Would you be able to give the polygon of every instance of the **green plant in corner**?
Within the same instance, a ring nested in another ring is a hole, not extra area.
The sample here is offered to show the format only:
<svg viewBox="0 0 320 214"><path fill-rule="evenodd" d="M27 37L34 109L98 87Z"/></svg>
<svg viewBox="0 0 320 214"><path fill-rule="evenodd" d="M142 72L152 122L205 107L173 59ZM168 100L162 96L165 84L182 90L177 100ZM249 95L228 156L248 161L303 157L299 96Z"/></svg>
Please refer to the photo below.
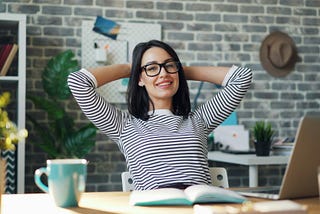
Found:
<svg viewBox="0 0 320 214"><path fill-rule="evenodd" d="M263 121L259 121L257 122L256 122L253 128L253 133L255 141L261 143L270 144L272 141L274 133L274 131L272 128L271 124Z"/></svg>
<svg viewBox="0 0 320 214"><path fill-rule="evenodd" d="M50 59L42 73L42 83L44 91L48 96L42 96L28 95L27 98L32 101L35 107L45 111L48 117L48 123L46 124L41 123L29 114L27 114L27 118L34 126L36 134L40 137L40 142L32 142L46 152L51 159L62 158L81 158L90 152L92 148L95 144L95 140L97 129L92 123L89 123L80 128L77 127L73 118L66 111L63 104L65 100L69 99L71 93L67 83L67 79L69 74L79 69L77 60L73 59L75 55L71 50L67 50Z"/></svg>
<svg viewBox="0 0 320 214"><path fill-rule="evenodd" d="M253 128L254 144L257 156L269 156L270 149L274 134L274 130L272 128L271 124L263 121L260 121L256 122Z"/></svg>

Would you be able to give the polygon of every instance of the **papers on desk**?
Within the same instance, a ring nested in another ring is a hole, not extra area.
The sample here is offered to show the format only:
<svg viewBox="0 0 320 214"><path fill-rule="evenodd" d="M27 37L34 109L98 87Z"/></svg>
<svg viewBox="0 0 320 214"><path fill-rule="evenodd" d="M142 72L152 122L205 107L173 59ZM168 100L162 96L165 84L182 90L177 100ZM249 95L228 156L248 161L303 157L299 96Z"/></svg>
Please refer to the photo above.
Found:
<svg viewBox="0 0 320 214"><path fill-rule="evenodd" d="M295 143L282 143L280 144L276 144L272 145L272 149L273 155L285 155L289 156L291 154L294 144Z"/></svg>
<svg viewBox="0 0 320 214"><path fill-rule="evenodd" d="M214 206L194 205L194 214L263 214L289 214L287 213L294 214L307 214L307 207L292 201L288 200L280 200L278 201L266 201L253 203L249 202L244 203L240 208L227 205L225 206Z"/></svg>

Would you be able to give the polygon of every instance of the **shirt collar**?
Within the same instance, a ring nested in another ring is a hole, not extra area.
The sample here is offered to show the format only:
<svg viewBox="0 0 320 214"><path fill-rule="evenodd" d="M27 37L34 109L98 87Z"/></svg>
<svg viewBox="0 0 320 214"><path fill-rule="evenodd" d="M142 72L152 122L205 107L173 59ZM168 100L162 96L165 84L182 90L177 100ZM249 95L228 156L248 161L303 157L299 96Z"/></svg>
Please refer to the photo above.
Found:
<svg viewBox="0 0 320 214"><path fill-rule="evenodd" d="M151 114L156 115L166 115L170 116L175 115L168 109L155 109L153 113L153 111L149 111L148 114L149 115L153 115Z"/></svg>

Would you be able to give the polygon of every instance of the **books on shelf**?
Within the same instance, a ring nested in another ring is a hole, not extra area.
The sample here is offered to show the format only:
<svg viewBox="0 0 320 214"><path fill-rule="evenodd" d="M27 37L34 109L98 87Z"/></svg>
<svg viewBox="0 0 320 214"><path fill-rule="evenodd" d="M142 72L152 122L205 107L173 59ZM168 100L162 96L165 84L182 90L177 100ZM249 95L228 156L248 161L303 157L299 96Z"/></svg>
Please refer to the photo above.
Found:
<svg viewBox="0 0 320 214"><path fill-rule="evenodd" d="M12 46L12 44L6 44L2 46L0 52L0 72L2 68L11 50Z"/></svg>
<svg viewBox="0 0 320 214"><path fill-rule="evenodd" d="M225 189L219 187L207 185L194 185L188 187L184 190L173 188L164 188L152 190L136 191L132 191L130 197L130 204L137 206L147 206L170 205L192 205L198 203L241 203L247 201L246 198L231 190Z"/></svg>
<svg viewBox="0 0 320 214"><path fill-rule="evenodd" d="M3 45L0 51L0 76L5 76L7 73L16 54L18 49L18 45L16 44L7 44Z"/></svg>

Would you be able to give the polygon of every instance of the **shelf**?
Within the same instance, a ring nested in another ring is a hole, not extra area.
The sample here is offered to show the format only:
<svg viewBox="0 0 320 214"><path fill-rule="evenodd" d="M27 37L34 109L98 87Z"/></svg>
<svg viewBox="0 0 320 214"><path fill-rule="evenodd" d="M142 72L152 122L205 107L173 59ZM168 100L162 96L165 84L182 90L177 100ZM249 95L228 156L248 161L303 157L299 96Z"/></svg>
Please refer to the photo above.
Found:
<svg viewBox="0 0 320 214"><path fill-rule="evenodd" d="M0 82L3 89L7 90L11 93L15 93L14 100L17 103L16 108L9 109L14 112L18 129L25 129L26 89L26 15L18 14L0 13L0 38L5 39L2 41L6 41L8 36L9 40L12 36L12 41L18 44L19 48L17 54L17 66L12 68L14 72L11 74L15 75L7 76L0 76ZM18 145L16 150L11 158L16 161L11 163L10 172L13 173L16 177L12 185L9 186L9 193L20 193L24 193L25 173L25 142L23 139ZM11 192L11 186L13 191L15 192Z"/></svg>
<svg viewBox="0 0 320 214"><path fill-rule="evenodd" d="M19 81L19 77L17 76L1 76L0 79L0 81Z"/></svg>

